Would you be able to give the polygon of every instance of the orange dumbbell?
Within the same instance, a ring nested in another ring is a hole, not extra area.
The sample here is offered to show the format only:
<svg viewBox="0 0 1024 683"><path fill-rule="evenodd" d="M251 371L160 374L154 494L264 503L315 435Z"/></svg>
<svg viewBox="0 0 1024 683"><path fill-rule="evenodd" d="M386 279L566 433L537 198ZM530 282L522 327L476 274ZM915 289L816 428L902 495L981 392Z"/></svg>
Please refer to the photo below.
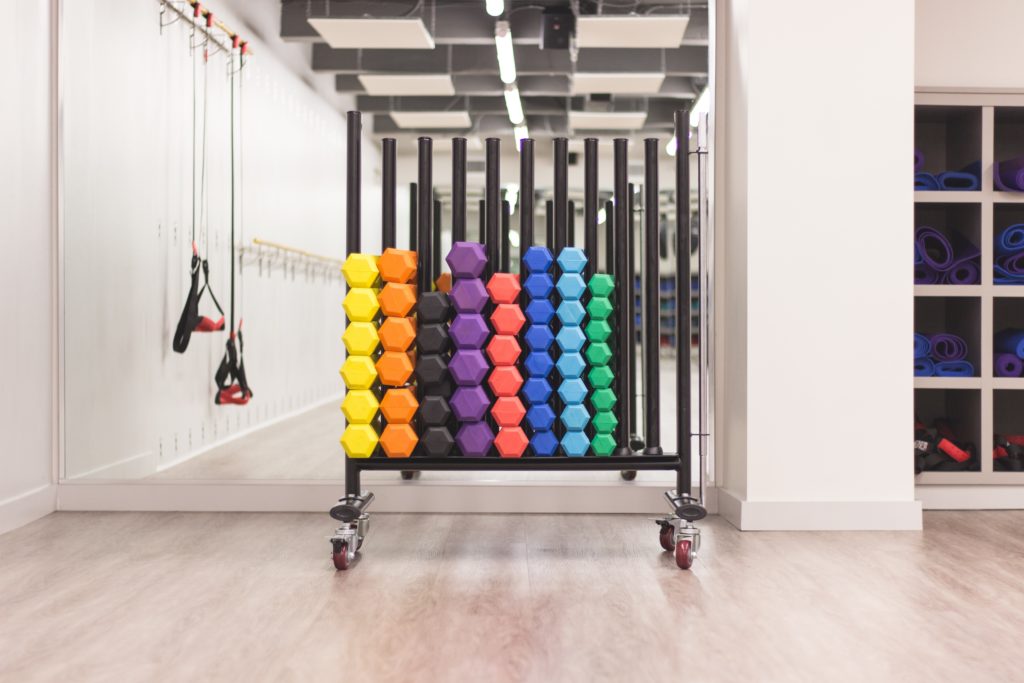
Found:
<svg viewBox="0 0 1024 683"><path fill-rule="evenodd" d="M410 424L388 424L382 432L379 438L379 442L386 456L392 458L407 458L411 456L418 442L418 436Z"/></svg>
<svg viewBox="0 0 1024 683"><path fill-rule="evenodd" d="M386 282L393 283L407 283L414 280L417 269L417 253L412 251L387 248L376 263L381 279Z"/></svg>
<svg viewBox="0 0 1024 683"><path fill-rule="evenodd" d="M377 331L377 335L385 351L407 351L416 339L416 326L413 318L401 317L386 317Z"/></svg>
<svg viewBox="0 0 1024 683"><path fill-rule="evenodd" d="M409 388L394 388L387 391L378 405L387 423L402 424L411 423L419 407L419 403L413 390Z"/></svg>
<svg viewBox="0 0 1024 683"><path fill-rule="evenodd" d="M416 303L416 290L414 284L403 284L388 282L381 291L379 297L380 309L384 315L402 317L409 315Z"/></svg>
<svg viewBox="0 0 1024 683"><path fill-rule="evenodd" d="M377 361L376 368L380 383L385 386L401 386L408 382L414 370L413 362L408 353L401 351L385 351Z"/></svg>

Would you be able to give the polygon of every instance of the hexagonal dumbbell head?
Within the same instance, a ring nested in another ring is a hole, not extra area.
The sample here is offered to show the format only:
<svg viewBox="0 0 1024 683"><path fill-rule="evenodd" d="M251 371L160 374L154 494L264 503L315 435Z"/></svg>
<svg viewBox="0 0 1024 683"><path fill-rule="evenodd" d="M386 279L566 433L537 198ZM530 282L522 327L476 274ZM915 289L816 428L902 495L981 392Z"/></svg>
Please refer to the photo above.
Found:
<svg viewBox="0 0 1024 683"><path fill-rule="evenodd" d="M524 310L525 317L532 324L547 324L551 321L555 314L555 309L549 299L534 299L528 304Z"/></svg>
<svg viewBox="0 0 1024 683"><path fill-rule="evenodd" d="M488 385L491 389L492 393L497 397L509 397L517 395L523 384L523 379L517 367L513 366L495 367L488 378Z"/></svg>
<svg viewBox="0 0 1024 683"><path fill-rule="evenodd" d="M524 289L531 298L548 298L554 289L554 282L551 276L547 273L533 273L527 276L523 284Z"/></svg>
<svg viewBox="0 0 1024 683"><path fill-rule="evenodd" d="M376 284L379 276L378 263L377 257L368 254L354 253L347 257L342 267L342 272L347 284L351 288L371 288Z"/></svg>
<svg viewBox="0 0 1024 683"><path fill-rule="evenodd" d="M394 388L388 390L380 402L380 409L386 421L390 423L411 423L419 407L419 403L413 390L408 388Z"/></svg>
<svg viewBox="0 0 1024 683"><path fill-rule="evenodd" d="M588 283L588 288L593 297L610 297L614 289L614 277L609 274L595 274L590 279Z"/></svg>
<svg viewBox="0 0 1024 683"><path fill-rule="evenodd" d="M462 278L478 278L483 272L487 264L486 252L483 244L472 242L455 242L445 259L455 280Z"/></svg>
<svg viewBox="0 0 1024 683"><path fill-rule="evenodd" d="M450 403L451 409L457 420L461 422L477 422L484 418L490 403L487 393L482 386L459 386L453 394Z"/></svg>
<svg viewBox="0 0 1024 683"><path fill-rule="evenodd" d="M418 299L416 311L419 324L429 323L443 323L448 321L451 313L451 304L448 294L441 292L422 293Z"/></svg>
<svg viewBox="0 0 1024 683"><path fill-rule="evenodd" d="M585 383L580 379L570 379L562 382L559 386L557 392L563 403L567 405L582 404L587 395L587 389Z"/></svg>
<svg viewBox="0 0 1024 683"><path fill-rule="evenodd" d="M552 431L536 431L533 435L530 441L530 445L537 456L553 456L556 452L559 445L559 441Z"/></svg>
<svg viewBox="0 0 1024 683"><path fill-rule="evenodd" d="M394 248L387 248L376 262L382 281L393 283L405 283L412 282L417 272L417 255L416 251L401 250Z"/></svg>
<svg viewBox="0 0 1024 683"><path fill-rule="evenodd" d="M415 285L389 282L385 284L379 295L380 309L384 315L402 317L410 314L416 303L416 290Z"/></svg>
<svg viewBox="0 0 1024 683"><path fill-rule="evenodd" d="M449 374L448 360L444 356L423 354L418 356L415 368L416 379L421 385L428 386L438 385L448 378Z"/></svg>
<svg viewBox="0 0 1024 683"><path fill-rule="evenodd" d="M445 427L439 426L435 426L425 429L420 439L420 445L421 451L424 455L434 457L444 457L450 455L455 444L455 441L452 435Z"/></svg>
<svg viewBox="0 0 1024 683"><path fill-rule="evenodd" d="M518 304L503 304L496 305L491 315L490 320L496 334L503 335L517 335L527 320Z"/></svg>
<svg viewBox="0 0 1024 683"><path fill-rule="evenodd" d="M462 386L469 386L482 384L490 367L484 354L481 350L469 349L460 349L454 353L448 366L448 370L456 384Z"/></svg>
<svg viewBox="0 0 1024 683"><path fill-rule="evenodd" d="M520 357L521 351L517 338L515 336L503 335L495 335L488 344L486 350L487 355L493 365L500 366L515 365Z"/></svg>
<svg viewBox="0 0 1024 683"><path fill-rule="evenodd" d="M375 394L369 390L354 390L347 393L341 405L341 409L348 423L353 424L370 424L376 416L379 405Z"/></svg>
<svg viewBox="0 0 1024 683"><path fill-rule="evenodd" d="M385 351L377 361L376 366L379 379L382 385L395 387L404 385L408 382L414 371L414 366L409 354L403 351Z"/></svg>
<svg viewBox="0 0 1024 683"><path fill-rule="evenodd" d="M563 326L579 326L583 321L586 315L585 309L579 300L565 300L561 302L556 311L556 315Z"/></svg>
<svg viewBox="0 0 1024 683"><path fill-rule="evenodd" d="M593 343L588 345L584 355L589 363L594 366L600 366L608 364L612 357L612 353L610 348L607 343Z"/></svg>
<svg viewBox="0 0 1024 683"><path fill-rule="evenodd" d="M513 457L521 457L529 445L529 440L524 431L519 427L506 427L501 429L495 438L493 443L500 457L510 458Z"/></svg>
<svg viewBox="0 0 1024 683"><path fill-rule="evenodd" d="M595 455L600 456L609 456L613 454L617 447L617 443L613 434L601 433L597 433L593 438L591 442L591 448Z"/></svg>
<svg viewBox="0 0 1024 683"><path fill-rule="evenodd" d="M543 377L537 377L531 376L526 379L521 391L523 399L530 404L545 404L549 399L553 391L549 382Z"/></svg>
<svg viewBox="0 0 1024 683"><path fill-rule="evenodd" d="M560 420L567 430L572 431L581 431L585 429L590 420L590 414L584 405L580 404L573 404L565 406L560 416Z"/></svg>
<svg viewBox="0 0 1024 683"><path fill-rule="evenodd" d="M416 339L417 333L414 319L406 317L388 317L383 320L377 333L385 351L407 351Z"/></svg>
<svg viewBox="0 0 1024 683"><path fill-rule="evenodd" d="M437 291L448 293L452 290L453 280L451 273L443 272L435 281L435 287Z"/></svg>
<svg viewBox="0 0 1024 683"><path fill-rule="evenodd" d="M522 263L525 271L532 273L545 272L551 268L554 260L551 252L545 247L534 246L527 249L522 259Z"/></svg>
<svg viewBox="0 0 1024 683"><path fill-rule="evenodd" d="M582 457L586 455L590 448L591 443L589 438L584 431L567 431L563 436L561 442L561 446L565 455L573 457Z"/></svg>
<svg viewBox="0 0 1024 683"><path fill-rule="evenodd" d="M563 300L577 300L581 298L586 289L583 277L576 273L568 273L559 277L556 288Z"/></svg>
<svg viewBox="0 0 1024 683"><path fill-rule="evenodd" d="M591 396L590 401L595 411L602 412L606 412L612 410L617 401L616 393L610 388L596 389Z"/></svg>
<svg viewBox="0 0 1024 683"><path fill-rule="evenodd" d="M614 412L608 411L600 411L595 414L591 421L595 432L599 434L613 434L618 425L618 420Z"/></svg>
<svg viewBox="0 0 1024 683"><path fill-rule="evenodd" d="M432 384L426 384L421 387L427 395L432 395L441 396L449 400L457 387L449 374L439 382Z"/></svg>
<svg viewBox="0 0 1024 683"><path fill-rule="evenodd" d="M410 424L403 423L399 424L387 424L380 435L380 445L386 456L392 458L407 458L412 455L419 440L415 430Z"/></svg>
<svg viewBox="0 0 1024 683"><path fill-rule="evenodd" d="M566 353L578 352L582 350L586 342L586 338L581 328L573 326L569 327L563 327L556 336L556 342L561 350Z"/></svg>
<svg viewBox="0 0 1024 683"><path fill-rule="evenodd" d="M373 323L365 322L350 323L343 334L342 339L347 352L351 355L357 355L368 356L374 353L380 342L377 329Z"/></svg>
<svg viewBox="0 0 1024 683"><path fill-rule="evenodd" d="M494 440L494 435L487 423L481 422L464 423L459 429L455 439L461 453L467 457L483 457L487 455Z"/></svg>
<svg viewBox="0 0 1024 683"><path fill-rule="evenodd" d="M548 353L539 351L527 354L524 364L524 368L530 377L546 378L554 368L554 361Z"/></svg>
<svg viewBox="0 0 1024 683"><path fill-rule="evenodd" d="M491 414L497 424L501 427L514 427L519 425L526 414L526 410L519 398L516 396L503 396L496 399L491 409Z"/></svg>
<svg viewBox="0 0 1024 683"><path fill-rule="evenodd" d="M587 304L586 309L592 320L607 320L613 312L614 308L609 298L593 296Z"/></svg>
<svg viewBox="0 0 1024 683"><path fill-rule="evenodd" d="M377 379L377 371L373 359L367 356L349 356L345 360L340 372L345 385L349 390L368 389L372 388Z"/></svg>
<svg viewBox="0 0 1024 683"><path fill-rule="evenodd" d="M604 366L592 367L587 375L588 382L593 389L602 389L611 387L615 376L613 371L609 366L605 365Z"/></svg>
<svg viewBox="0 0 1024 683"><path fill-rule="evenodd" d="M481 279L457 279L454 283L449 296L455 311L459 313L480 313L489 301L489 297Z"/></svg>
<svg viewBox="0 0 1024 683"><path fill-rule="evenodd" d="M571 247L566 247L560 253L557 260L560 270L564 273L582 273L587 263L587 258L582 249Z"/></svg>
<svg viewBox="0 0 1024 683"><path fill-rule="evenodd" d="M585 335L590 343L606 342L610 336L612 331L610 325L604 320L590 320L584 328Z"/></svg>
<svg viewBox="0 0 1024 683"><path fill-rule="evenodd" d="M372 456L377 446L379 439L378 435L370 424L351 424L346 427L341 438L340 442L349 458L368 458Z"/></svg>
<svg viewBox="0 0 1024 683"><path fill-rule="evenodd" d="M537 324L529 326L524 336L524 340L528 349L532 351L545 351L549 349L554 340L554 335L549 326Z"/></svg>
<svg viewBox="0 0 1024 683"><path fill-rule="evenodd" d="M538 403L530 407L526 414L526 421L533 430L538 431L544 431L551 430L556 419L556 415L550 405L546 403Z"/></svg>
<svg viewBox="0 0 1024 683"><path fill-rule="evenodd" d="M420 326L417 332L416 340L418 352L422 354L443 354L450 350L451 346L450 336L448 330L448 326L442 323L433 323Z"/></svg>
<svg viewBox="0 0 1024 683"><path fill-rule="evenodd" d="M379 304L376 291L368 288L352 288L346 295L343 301L343 308L350 322L373 322L379 311Z"/></svg>
<svg viewBox="0 0 1024 683"><path fill-rule="evenodd" d="M419 409L419 418L424 426L442 426L446 425L453 415L446 397L430 395L424 397Z"/></svg>
<svg viewBox="0 0 1024 683"><path fill-rule="evenodd" d="M518 275L509 273L494 273L488 281L486 288L493 303L502 304L511 304L517 302L519 295L522 290Z"/></svg>
<svg viewBox="0 0 1024 683"><path fill-rule="evenodd" d="M586 363L582 355L578 353L566 353L561 355L556 363L556 367L561 377L568 379L573 379L581 377L586 368Z"/></svg>
<svg viewBox="0 0 1024 683"><path fill-rule="evenodd" d="M461 314L456 315L449 329L449 334L453 344L457 348L482 348L491 334L484 317L478 314Z"/></svg>

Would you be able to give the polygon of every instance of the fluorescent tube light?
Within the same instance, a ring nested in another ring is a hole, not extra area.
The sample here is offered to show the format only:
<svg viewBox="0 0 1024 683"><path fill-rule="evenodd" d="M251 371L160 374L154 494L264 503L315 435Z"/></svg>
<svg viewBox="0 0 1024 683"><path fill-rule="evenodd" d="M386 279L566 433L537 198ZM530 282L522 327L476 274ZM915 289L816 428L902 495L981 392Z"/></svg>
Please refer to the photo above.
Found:
<svg viewBox="0 0 1024 683"><path fill-rule="evenodd" d="M505 88L504 93L504 97L507 110L511 123L515 126L521 125L524 121L524 112L518 88L513 85Z"/></svg>
<svg viewBox="0 0 1024 683"><path fill-rule="evenodd" d="M675 157L678 145L677 140L674 135L666 144L665 150L668 156Z"/></svg>
<svg viewBox="0 0 1024 683"><path fill-rule="evenodd" d="M690 113L690 127L695 128L697 127L702 114L710 112L710 99L709 88L705 87L696 101Z"/></svg>
<svg viewBox="0 0 1024 683"><path fill-rule="evenodd" d="M525 123L522 125L518 125L514 127L514 132L516 143L517 150L521 150L521 141L529 137L529 132Z"/></svg>
<svg viewBox="0 0 1024 683"><path fill-rule="evenodd" d="M512 38L509 22L504 21L500 21L495 23L495 40L500 77L503 83L507 84L511 84L515 83L517 77L516 72Z"/></svg>
<svg viewBox="0 0 1024 683"><path fill-rule="evenodd" d="M505 200L510 204L510 215L514 215L518 200L519 190L519 185L515 183L510 183L506 186L505 193Z"/></svg>
<svg viewBox="0 0 1024 683"><path fill-rule="evenodd" d="M504 0L486 0L485 6L487 14L493 17L501 16L504 11Z"/></svg>

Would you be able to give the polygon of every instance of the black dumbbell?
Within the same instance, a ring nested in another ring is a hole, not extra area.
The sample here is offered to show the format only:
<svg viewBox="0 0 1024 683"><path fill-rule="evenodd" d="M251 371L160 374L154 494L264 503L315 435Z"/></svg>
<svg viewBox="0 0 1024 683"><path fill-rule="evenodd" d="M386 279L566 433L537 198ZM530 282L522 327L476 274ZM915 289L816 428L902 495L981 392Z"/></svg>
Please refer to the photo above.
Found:
<svg viewBox="0 0 1024 683"><path fill-rule="evenodd" d="M420 453L425 456L436 457L443 457L450 454L455 444L454 438L448 429L442 426L436 426L434 427L428 427L421 436L420 441Z"/></svg>
<svg viewBox="0 0 1024 683"><path fill-rule="evenodd" d="M450 350L451 342L447 327L444 323L431 323L418 326L416 339L419 353L426 355L432 355L445 354Z"/></svg>

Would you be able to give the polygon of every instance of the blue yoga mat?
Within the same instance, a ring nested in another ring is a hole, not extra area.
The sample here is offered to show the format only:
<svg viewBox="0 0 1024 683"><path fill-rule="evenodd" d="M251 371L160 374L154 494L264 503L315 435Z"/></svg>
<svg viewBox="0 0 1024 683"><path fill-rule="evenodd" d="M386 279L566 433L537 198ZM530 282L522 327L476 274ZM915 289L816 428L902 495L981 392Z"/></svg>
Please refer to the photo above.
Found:
<svg viewBox="0 0 1024 683"><path fill-rule="evenodd" d="M1024 224L1013 224L1001 231L998 238L996 250L999 255L1007 255L1019 251L1024 250Z"/></svg>
<svg viewBox="0 0 1024 683"><path fill-rule="evenodd" d="M1006 329L996 333L994 340L994 348L996 352L1008 353L1012 353L1024 359L1024 330L1018 329Z"/></svg>
<svg viewBox="0 0 1024 683"><path fill-rule="evenodd" d="M915 358L914 363L914 375L917 377L930 377L935 375L935 369L934 364L929 358Z"/></svg>
<svg viewBox="0 0 1024 683"><path fill-rule="evenodd" d="M936 178L941 189L945 191L974 191L980 189L980 182L978 177L971 173L952 171L948 171L938 175Z"/></svg>
<svg viewBox="0 0 1024 683"><path fill-rule="evenodd" d="M923 259L919 245L915 241L914 248L914 262L915 266L924 263Z"/></svg>
<svg viewBox="0 0 1024 683"><path fill-rule="evenodd" d="M914 191L937 191L941 189L938 179L932 174L925 172L919 172L914 174Z"/></svg>
<svg viewBox="0 0 1024 683"><path fill-rule="evenodd" d="M926 358L929 356L931 349L931 345L929 339L924 335L916 333L914 335L914 359Z"/></svg>
<svg viewBox="0 0 1024 683"><path fill-rule="evenodd" d="M958 361L948 361L938 362L934 364L934 372L935 376L946 377L973 377L975 373L973 365L969 362L964 360Z"/></svg>

